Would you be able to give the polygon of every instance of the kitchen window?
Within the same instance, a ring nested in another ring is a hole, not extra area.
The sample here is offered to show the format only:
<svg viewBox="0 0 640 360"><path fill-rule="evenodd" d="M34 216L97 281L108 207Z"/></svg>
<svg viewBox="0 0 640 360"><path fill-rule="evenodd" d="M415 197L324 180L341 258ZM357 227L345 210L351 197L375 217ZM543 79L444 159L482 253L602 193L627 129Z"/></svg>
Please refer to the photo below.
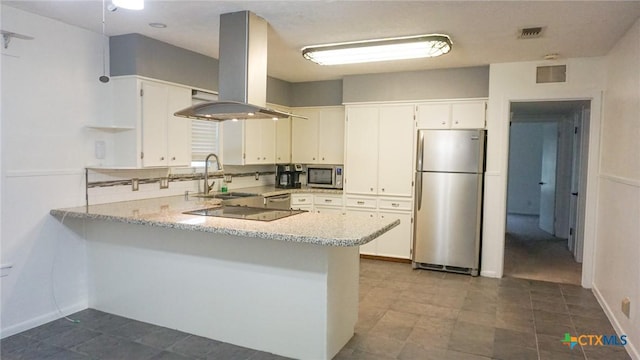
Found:
<svg viewBox="0 0 640 360"><path fill-rule="evenodd" d="M219 122L196 120L191 120L191 133L192 141L191 145L192 159L191 167L204 167L204 160L208 154L213 153L219 155L220 143L220 127ZM193 105L195 105L207 101L213 101L219 99L216 94L203 93L198 91L193 96ZM200 96L204 94L206 96Z"/></svg>

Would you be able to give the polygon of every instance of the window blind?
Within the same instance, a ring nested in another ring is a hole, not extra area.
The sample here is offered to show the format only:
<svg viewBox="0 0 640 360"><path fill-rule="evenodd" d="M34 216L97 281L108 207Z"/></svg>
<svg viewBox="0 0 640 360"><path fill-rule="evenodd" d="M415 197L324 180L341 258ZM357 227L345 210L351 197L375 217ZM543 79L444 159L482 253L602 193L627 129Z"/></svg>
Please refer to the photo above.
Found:
<svg viewBox="0 0 640 360"><path fill-rule="evenodd" d="M219 154L219 122L214 122L198 120L191 120L191 126L192 144L191 148L192 154L192 161L204 161L207 155L211 153ZM206 100L194 95L193 102L194 105L207 101L217 100L217 95L213 94L206 94Z"/></svg>

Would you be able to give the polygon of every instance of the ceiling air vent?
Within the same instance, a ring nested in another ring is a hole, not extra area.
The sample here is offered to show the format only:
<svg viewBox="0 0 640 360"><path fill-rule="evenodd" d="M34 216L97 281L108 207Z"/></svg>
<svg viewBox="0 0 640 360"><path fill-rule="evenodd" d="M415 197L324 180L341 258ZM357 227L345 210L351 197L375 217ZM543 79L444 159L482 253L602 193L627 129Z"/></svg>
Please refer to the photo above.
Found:
<svg viewBox="0 0 640 360"><path fill-rule="evenodd" d="M542 37L544 31L544 27L531 27L529 28L524 28L520 29L518 38L521 39L533 39Z"/></svg>
<svg viewBox="0 0 640 360"><path fill-rule="evenodd" d="M536 78L536 83L555 83L566 82L566 65L556 65L552 66L541 66L537 67Z"/></svg>

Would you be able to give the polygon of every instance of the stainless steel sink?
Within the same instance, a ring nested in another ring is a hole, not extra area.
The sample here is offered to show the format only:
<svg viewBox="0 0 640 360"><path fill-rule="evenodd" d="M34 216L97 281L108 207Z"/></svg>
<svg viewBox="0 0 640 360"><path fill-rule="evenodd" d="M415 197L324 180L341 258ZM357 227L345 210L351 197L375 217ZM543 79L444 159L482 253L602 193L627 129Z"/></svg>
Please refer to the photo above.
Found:
<svg viewBox="0 0 640 360"><path fill-rule="evenodd" d="M210 199L218 199L222 200L222 205L240 205L254 207L264 207L264 197L260 195L250 193L236 192L229 192L227 193L199 194L193 195L195 197Z"/></svg>
<svg viewBox="0 0 640 360"><path fill-rule="evenodd" d="M238 198L251 197L258 196L260 195L250 193L236 192L230 192L226 193L222 193L204 194L197 194L192 196L203 198L214 198L226 200L227 199L234 199Z"/></svg>
<svg viewBox="0 0 640 360"><path fill-rule="evenodd" d="M220 206L184 212L186 214L205 216L252 220L263 221L271 221L298 214L305 212L301 210L286 210L272 209L261 207L256 207L233 205L224 205Z"/></svg>

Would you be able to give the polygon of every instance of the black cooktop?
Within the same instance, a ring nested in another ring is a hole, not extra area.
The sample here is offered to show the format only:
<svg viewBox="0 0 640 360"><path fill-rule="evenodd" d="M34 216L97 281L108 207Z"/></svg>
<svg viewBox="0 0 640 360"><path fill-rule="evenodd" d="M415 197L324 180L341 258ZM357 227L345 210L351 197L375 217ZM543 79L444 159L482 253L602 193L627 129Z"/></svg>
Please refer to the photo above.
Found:
<svg viewBox="0 0 640 360"><path fill-rule="evenodd" d="M221 206L189 211L183 213L185 214L230 218L251 220L264 221L271 221L302 213L304 210L292 210L274 209L233 205L225 205Z"/></svg>

